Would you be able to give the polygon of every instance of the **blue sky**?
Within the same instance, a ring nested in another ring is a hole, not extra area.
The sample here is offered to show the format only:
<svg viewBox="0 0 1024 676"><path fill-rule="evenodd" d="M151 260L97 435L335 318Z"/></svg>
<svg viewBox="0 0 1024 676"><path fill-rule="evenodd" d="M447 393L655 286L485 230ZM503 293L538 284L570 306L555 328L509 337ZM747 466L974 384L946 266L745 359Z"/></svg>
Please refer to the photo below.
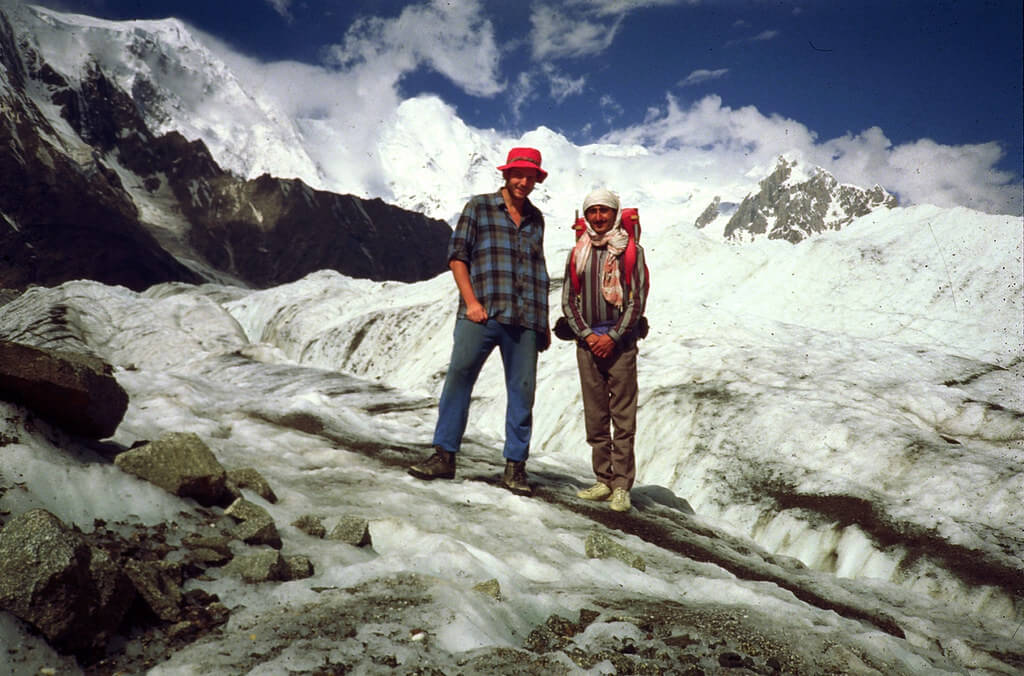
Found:
<svg viewBox="0 0 1024 676"><path fill-rule="evenodd" d="M1022 161L1022 13L1020 0L866 0L858 3L823 0L603 0L517 3L493 0L424 2L384 1L249 0L244 3L174 0L42 0L49 7L113 19L179 17L256 62L298 61L340 71L362 68L378 73L382 84L400 98L433 92L455 108L466 124L514 134L546 125L579 144L596 141L637 142L666 150L680 144L741 146L758 142L758 125L774 128L790 120L796 137L833 155L887 153L894 162L952 163L961 168L934 180L947 183L983 181L1014 187L1018 212ZM738 125L745 128L733 138L724 138Z"/></svg>

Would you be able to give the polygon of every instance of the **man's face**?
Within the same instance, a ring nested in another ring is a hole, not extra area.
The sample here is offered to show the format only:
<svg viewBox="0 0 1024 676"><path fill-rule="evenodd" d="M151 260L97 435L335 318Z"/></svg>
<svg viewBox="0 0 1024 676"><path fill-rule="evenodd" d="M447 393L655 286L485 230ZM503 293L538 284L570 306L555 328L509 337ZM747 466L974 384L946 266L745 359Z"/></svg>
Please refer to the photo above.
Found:
<svg viewBox="0 0 1024 676"><path fill-rule="evenodd" d="M506 182L505 186L511 196L516 199L525 199L533 190L538 178L538 173L536 169L514 167L506 171Z"/></svg>
<svg viewBox="0 0 1024 676"><path fill-rule="evenodd" d="M598 235L602 235L607 232L614 226L617 211L605 205L594 205L585 210L585 217L589 225Z"/></svg>

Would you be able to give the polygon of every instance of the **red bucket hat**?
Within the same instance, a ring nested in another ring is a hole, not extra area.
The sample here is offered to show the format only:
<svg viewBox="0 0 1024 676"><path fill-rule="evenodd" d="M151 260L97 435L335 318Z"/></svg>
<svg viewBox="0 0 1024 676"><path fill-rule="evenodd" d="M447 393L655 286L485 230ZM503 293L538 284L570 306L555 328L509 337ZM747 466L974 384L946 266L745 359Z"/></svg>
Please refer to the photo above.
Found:
<svg viewBox="0 0 1024 676"><path fill-rule="evenodd" d="M523 168L534 169L538 172L537 183L543 182L546 177L548 172L541 168L541 154L539 150L527 147L521 147L510 150L505 164L496 168L502 172L512 168Z"/></svg>

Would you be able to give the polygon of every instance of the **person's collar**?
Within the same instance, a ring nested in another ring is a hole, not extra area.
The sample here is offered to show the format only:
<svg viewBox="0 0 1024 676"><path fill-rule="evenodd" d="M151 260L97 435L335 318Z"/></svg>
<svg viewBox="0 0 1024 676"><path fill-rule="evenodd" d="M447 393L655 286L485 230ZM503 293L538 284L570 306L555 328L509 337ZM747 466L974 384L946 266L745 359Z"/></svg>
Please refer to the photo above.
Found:
<svg viewBox="0 0 1024 676"><path fill-rule="evenodd" d="M501 186L493 195L495 199L501 206L507 210L507 204L505 201L503 191L505 186ZM528 212L537 211L537 208L532 203L528 196L524 201L522 212L524 215Z"/></svg>

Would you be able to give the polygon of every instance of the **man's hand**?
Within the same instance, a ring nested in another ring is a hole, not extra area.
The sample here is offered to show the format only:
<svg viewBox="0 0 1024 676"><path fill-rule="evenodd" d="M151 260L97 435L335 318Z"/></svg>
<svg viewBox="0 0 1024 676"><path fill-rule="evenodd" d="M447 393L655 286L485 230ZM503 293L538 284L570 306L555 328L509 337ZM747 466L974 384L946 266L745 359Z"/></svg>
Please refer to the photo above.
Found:
<svg viewBox="0 0 1024 676"><path fill-rule="evenodd" d="M467 318L476 323L485 323L488 319L488 315L483 305L478 302L471 304L467 304L467 309L466 314Z"/></svg>
<svg viewBox="0 0 1024 676"><path fill-rule="evenodd" d="M537 347L537 351L540 352L546 351L551 345L551 338L552 334L549 326L545 333L538 333L537 340L538 344Z"/></svg>
<svg viewBox="0 0 1024 676"><path fill-rule="evenodd" d="M607 358L614 352L616 345L615 341L607 335L590 334L585 339L589 348L594 355L600 358Z"/></svg>

